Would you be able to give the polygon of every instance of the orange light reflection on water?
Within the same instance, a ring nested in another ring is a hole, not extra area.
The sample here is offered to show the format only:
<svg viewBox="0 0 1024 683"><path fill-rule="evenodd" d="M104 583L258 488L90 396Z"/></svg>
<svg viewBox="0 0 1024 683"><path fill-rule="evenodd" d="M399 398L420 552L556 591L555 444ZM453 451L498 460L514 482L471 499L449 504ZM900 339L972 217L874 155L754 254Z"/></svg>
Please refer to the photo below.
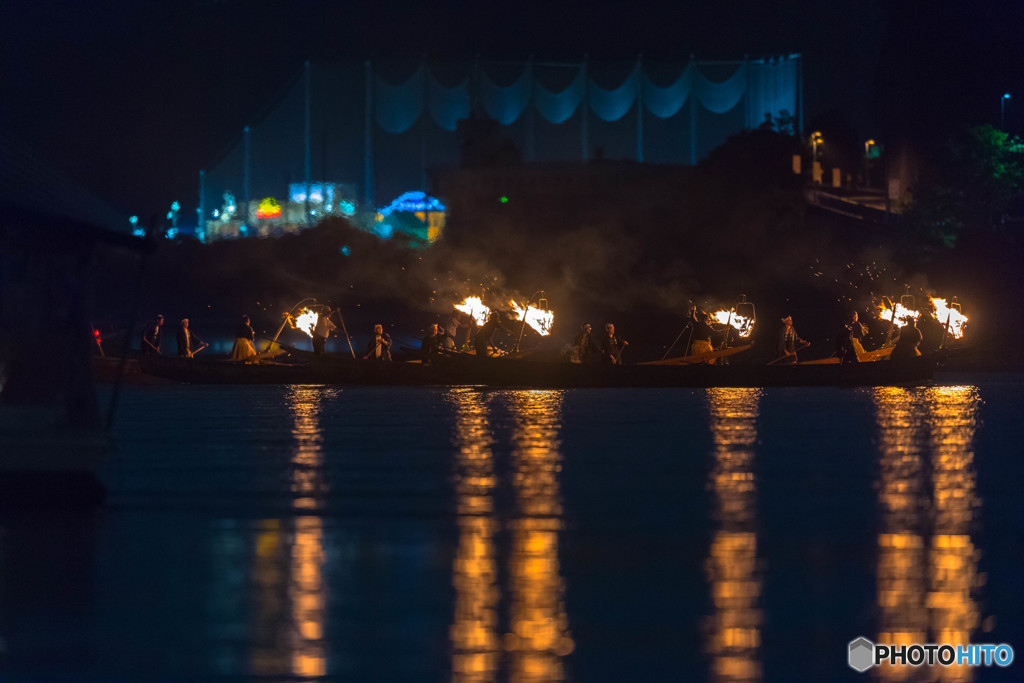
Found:
<svg viewBox="0 0 1024 683"><path fill-rule="evenodd" d="M324 627L326 616L326 597L323 577L324 547L322 518L314 514L301 514L295 517L263 520L257 535L254 573L257 638L252 656L251 671L258 676L281 677L317 677L326 675L327 666ZM293 420L292 480L290 485L295 509L303 513L317 511L323 488L323 462L320 405L323 389L316 387L290 387L287 401Z"/></svg>
<svg viewBox="0 0 1024 683"><path fill-rule="evenodd" d="M458 448L455 480L459 533L459 543L453 568L453 583L456 590L455 613L450 631L453 681L557 681L566 679L562 658L574 649L564 602L564 586L558 556L559 533L562 528L562 507L559 488L560 460L558 434L561 417L561 391L526 391L482 394L474 389L453 389L450 395L457 412L455 441ZM500 520L494 506L494 493L499 484L495 476L490 401L505 403L511 411L514 423L511 482L516 508L510 519ZM500 585L496 535L502 527L511 531L507 588ZM498 607L503 595L508 602L508 625L499 623Z"/></svg>
<svg viewBox="0 0 1024 683"><path fill-rule="evenodd" d="M561 418L562 393L558 391L519 391L513 395L511 405L517 426L514 438L513 467L518 511L512 523L512 544L510 576L511 590L511 628L504 640L504 648L511 652L510 681L558 681L566 678L562 661L574 648L564 604L564 583L561 577L558 553L559 533L563 526L559 479L561 467L558 436Z"/></svg>
<svg viewBox="0 0 1024 683"><path fill-rule="evenodd" d="M498 668L499 651L497 631L497 607L499 596L496 553L494 536L497 528L493 505L495 483L490 428L486 406L480 393L471 389L456 389L451 392L451 398L456 410L456 440L458 448L455 482L459 542L453 567L453 583L456 593L454 616L450 631L453 681L494 681Z"/></svg>
<svg viewBox="0 0 1024 683"><path fill-rule="evenodd" d="M877 580L879 616L878 644L934 643L955 645L968 644L980 621L975 593L980 584L977 572L978 554L971 537L976 501L973 444L980 400L975 386L908 388L887 387L873 390L880 436L880 465L879 499L882 510L882 531L879 535ZM882 666L872 669L875 676L887 680L918 680L927 668ZM935 667L928 674L929 680L973 681L975 671L967 667Z"/></svg>
<svg viewBox="0 0 1024 683"><path fill-rule="evenodd" d="M757 389L731 388L713 388L707 390L715 458L709 484L716 497L716 514L718 526L712 541L706 566L715 611L708 621L707 651L712 657L711 676L714 681L760 681L762 677L760 648L763 613L759 607L761 580L758 565L755 526L756 485L753 470L753 457L757 434L756 424L761 391Z"/></svg>

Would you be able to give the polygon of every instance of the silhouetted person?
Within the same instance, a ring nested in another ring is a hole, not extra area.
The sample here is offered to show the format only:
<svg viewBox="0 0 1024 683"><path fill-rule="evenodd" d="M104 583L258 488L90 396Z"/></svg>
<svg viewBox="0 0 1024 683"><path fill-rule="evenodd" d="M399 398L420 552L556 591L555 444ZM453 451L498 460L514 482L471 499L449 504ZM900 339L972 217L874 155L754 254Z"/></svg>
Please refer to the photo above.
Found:
<svg viewBox="0 0 1024 683"><path fill-rule="evenodd" d="M628 342L621 340L616 336L614 324L608 322L605 326L605 332L600 344L601 362L606 365L616 365L621 364L621 354Z"/></svg>
<svg viewBox="0 0 1024 683"><path fill-rule="evenodd" d="M581 327L581 332L577 334L574 340L574 353L576 360L582 363L588 363L596 361L600 355L600 349L592 334L592 326L588 323L584 323Z"/></svg>
<svg viewBox="0 0 1024 683"><path fill-rule="evenodd" d="M243 315L239 323L236 328L234 345L232 351L232 359L238 361L240 360L245 361L256 358L257 354L253 345L255 338L255 332L251 325L249 316Z"/></svg>
<svg viewBox="0 0 1024 683"><path fill-rule="evenodd" d="M862 338L867 331L866 327L859 321L857 311L852 311L847 319L840 326L836 339L837 347L836 354L841 363L859 363L858 347Z"/></svg>
<svg viewBox="0 0 1024 683"><path fill-rule="evenodd" d="M177 356L184 358L192 358L196 352L205 346L204 342L196 336L190 326L190 322L188 318L183 318L180 322L180 327L177 334Z"/></svg>
<svg viewBox="0 0 1024 683"><path fill-rule="evenodd" d="M798 362L797 353L798 349L811 344L799 337L793 325L792 316L788 315L781 320L782 324L779 331L776 356L778 364L793 364Z"/></svg>
<svg viewBox="0 0 1024 683"><path fill-rule="evenodd" d="M453 352L458 350L457 340L458 328L467 326L463 322L462 313L454 308L450 313L449 317L444 322L444 348Z"/></svg>
<svg viewBox="0 0 1024 683"><path fill-rule="evenodd" d="M709 353L714 351L711 339L713 331L710 324L710 315L706 312L695 307L691 309L690 324L693 335L693 340L690 355L697 355Z"/></svg>
<svg viewBox="0 0 1024 683"><path fill-rule="evenodd" d="M378 324L374 326L373 335L368 341L366 353L363 359L378 361L391 361L390 349L391 343L391 338L389 334L383 331L382 325Z"/></svg>
<svg viewBox="0 0 1024 683"><path fill-rule="evenodd" d="M923 334L917 326L915 318L909 318L908 324L901 329L899 338L890 356L890 360L901 360L915 357L921 355L918 347L923 340Z"/></svg>
<svg viewBox="0 0 1024 683"><path fill-rule="evenodd" d="M484 324L478 331L474 340L474 344L477 356L482 358L491 356L491 344L494 333L499 329L509 334L509 330L502 325L502 314L497 311L492 311Z"/></svg>
<svg viewBox="0 0 1024 683"><path fill-rule="evenodd" d="M438 324L432 323L428 329L427 334L421 339L421 353L424 364L429 364L436 358L441 355L443 346L446 340L446 334L440 331Z"/></svg>
<svg viewBox="0 0 1024 683"><path fill-rule="evenodd" d="M331 332L337 329L337 328L330 319L331 311L330 307L325 306L318 317L317 322L314 328L312 338L315 356L324 356L326 342Z"/></svg>
<svg viewBox="0 0 1024 683"><path fill-rule="evenodd" d="M157 315L153 322L148 324L143 333L141 340L141 352L144 354L161 354L161 331L164 321L164 315Z"/></svg>

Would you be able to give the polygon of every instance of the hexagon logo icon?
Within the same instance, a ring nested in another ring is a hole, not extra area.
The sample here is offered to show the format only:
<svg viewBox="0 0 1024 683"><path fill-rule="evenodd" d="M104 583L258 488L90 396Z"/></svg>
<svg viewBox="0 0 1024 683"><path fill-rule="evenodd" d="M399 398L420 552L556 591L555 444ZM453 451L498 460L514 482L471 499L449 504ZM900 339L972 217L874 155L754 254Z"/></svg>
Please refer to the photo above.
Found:
<svg viewBox="0 0 1024 683"><path fill-rule="evenodd" d="M874 644L862 636L848 643L848 663L850 667L859 672L863 672L873 666L873 660Z"/></svg>

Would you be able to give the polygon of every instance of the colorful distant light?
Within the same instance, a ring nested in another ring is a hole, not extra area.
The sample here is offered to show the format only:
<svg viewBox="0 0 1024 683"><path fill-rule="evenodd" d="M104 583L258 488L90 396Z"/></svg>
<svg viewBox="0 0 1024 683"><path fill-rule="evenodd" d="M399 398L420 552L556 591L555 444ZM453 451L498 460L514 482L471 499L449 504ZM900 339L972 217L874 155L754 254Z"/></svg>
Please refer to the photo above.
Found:
<svg viewBox="0 0 1024 683"><path fill-rule="evenodd" d="M394 200L386 207L379 209L379 215L385 217L396 211L403 212L417 212L426 211L431 212L435 211L440 212L446 211L446 207L437 198L431 197L420 191L413 191L404 193Z"/></svg>
<svg viewBox="0 0 1024 683"><path fill-rule="evenodd" d="M308 186L308 201L314 204L321 204L332 203L335 199L335 185L330 183L311 183L308 185L305 182L289 184L289 200L293 202L302 203L307 202L307 188Z"/></svg>
<svg viewBox="0 0 1024 683"><path fill-rule="evenodd" d="M508 203L508 197L506 196L501 196L500 198L500 202L504 204Z"/></svg>
<svg viewBox="0 0 1024 683"><path fill-rule="evenodd" d="M280 217L282 213L282 208L278 201L272 197L268 197L261 200L257 209L256 218L263 219Z"/></svg>

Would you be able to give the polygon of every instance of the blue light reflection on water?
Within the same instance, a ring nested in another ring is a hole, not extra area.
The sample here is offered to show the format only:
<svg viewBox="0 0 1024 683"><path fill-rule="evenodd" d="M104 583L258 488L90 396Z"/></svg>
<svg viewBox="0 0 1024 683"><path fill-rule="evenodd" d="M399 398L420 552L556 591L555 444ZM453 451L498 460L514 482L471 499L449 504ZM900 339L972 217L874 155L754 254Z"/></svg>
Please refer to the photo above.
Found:
<svg viewBox="0 0 1024 683"><path fill-rule="evenodd" d="M71 519L58 513L0 520L0 631L14 672L135 680L157 670L182 680L237 676L428 680L653 680L684 671L690 680L832 680L846 676L844 644L860 634L873 639L923 628L929 639L963 630L977 642L1011 642L1021 637L1020 546L1004 540L1020 517L1020 384L995 383L961 389L574 391L304 387L168 387L127 389L116 429L120 449L105 475L113 490L108 505L93 518ZM784 649L803 642L815 647L805 661L786 657Z"/></svg>

